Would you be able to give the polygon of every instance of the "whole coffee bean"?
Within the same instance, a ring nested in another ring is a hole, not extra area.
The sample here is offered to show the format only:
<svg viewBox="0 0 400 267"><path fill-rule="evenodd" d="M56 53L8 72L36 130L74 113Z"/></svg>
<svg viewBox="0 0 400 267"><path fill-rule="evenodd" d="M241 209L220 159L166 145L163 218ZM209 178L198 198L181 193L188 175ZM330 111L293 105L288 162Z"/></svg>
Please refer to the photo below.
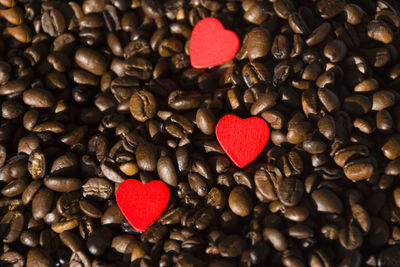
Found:
<svg viewBox="0 0 400 267"><path fill-rule="evenodd" d="M20 212L14 211L8 211L2 218L0 222L0 224L5 226L7 225L6 231L2 237L2 241L7 244L8 243L12 243L18 239L19 238L24 226L24 217Z"/></svg>
<svg viewBox="0 0 400 267"><path fill-rule="evenodd" d="M204 134L209 135L213 134L215 127L216 124L214 115L213 114L210 110L202 108L201 108L197 110L196 115L196 124L197 126Z"/></svg>
<svg viewBox="0 0 400 267"><path fill-rule="evenodd" d="M313 200L315 203L317 207L318 211L323 212L334 213L338 213L338 214L342 213L343 209L343 205L339 198L331 191L327 189L318 189L314 191L313 191L311 195Z"/></svg>
<svg viewBox="0 0 400 267"><path fill-rule="evenodd" d="M293 178L287 178L280 180L277 187L277 195L279 199L284 205L289 206L293 206L297 205L300 201L302 196L303 196L304 189L303 185L300 180Z"/></svg>
<svg viewBox="0 0 400 267"><path fill-rule="evenodd" d="M228 199L230 208L235 214L243 217L248 215L250 212L252 208L253 204L251 199L245 188L241 186L236 186L231 192Z"/></svg>
<svg viewBox="0 0 400 267"><path fill-rule="evenodd" d="M277 200L276 187L275 183L276 183L275 179L276 181L275 175L264 168L259 168L261 169L257 170L254 176L254 182L256 186L256 187L263 196L270 200Z"/></svg>
<svg viewBox="0 0 400 267"><path fill-rule="evenodd" d="M356 227L358 226L351 225L348 227L342 228L340 231L339 236L339 240L341 245L345 248L349 250L352 250L356 249L361 246L361 245L363 241L363 237L361 231Z"/></svg>
<svg viewBox="0 0 400 267"><path fill-rule="evenodd" d="M106 210L101 218L101 223L102 225L113 224L119 224L123 222L124 218L124 217L118 206L116 204L112 204L114 205L109 206Z"/></svg>
<svg viewBox="0 0 400 267"><path fill-rule="evenodd" d="M151 63L148 59L141 57L132 56L124 61L123 63L123 67L125 71L125 74L128 75L135 77L141 80L148 80L151 78L153 67Z"/></svg>
<svg viewBox="0 0 400 267"><path fill-rule="evenodd" d="M38 191L42 184L42 180L34 180L26 187L22 195L22 203L26 205L27 204L32 200L36 193Z"/></svg>
<svg viewBox="0 0 400 267"><path fill-rule="evenodd" d="M54 194L52 191L46 188L41 188L35 195L33 198L32 203L32 214L35 220L38 220L42 218L51 210Z"/></svg>
<svg viewBox="0 0 400 267"><path fill-rule="evenodd" d="M264 240L266 240L270 241L275 249L275 250L279 251L283 251L287 249L287 241L283 233L276 229L272 228L264 228L263 230L263 234Z"/></svg>
<svg viewBox="0 0 400 267"><path fill-rule="evenodd" d="M308 218L309 214L309 210L305 207L301 206L296 206L298 207L293 207L289 208L284 211L284 216L289 219L296 222L302 222L306 220Z"/></svg>
<svg viewBox="0 0 400 267"><path fill-rule="evenodd" d="M77 178L61 177L45 177L44 180L44 185L48 188L54 191L61 192L69 192L77 190L81 188L82 182L81 180Z"/></svg>
<svg viewBox="0 0 400 267"><path fill-rule="evenodd" d="M94 50L86 48L81 48L76 51L75 56L75 61L78 66L87 71L95 75L101 75L105 72L108 65L107 64L106 58L100 53Z"/></svg>
<svg viewBox="0 0 400 267"><path fill-rule="evenodd" d="M387 44L391 43L393 39L393 33L390 27L384 21L378 20L373 20L368 23L368 36L373 39L381 42Z"/></svg>
<svg viewBox="0 0 400 267"><path fill-rule="evenodd" d="M389 137L384 144L381 149L383 153L387 158L391 160L395 159L400 155L399 152L400 136L396 134L390 136Z"/></svg>
<svg viewBox="0 0 400 267"><path fill-rule="evenodd" d="M152 171L156 170L157 164L157 152L154 146L150 143L146 143L146 144L138 146L136 150L136 160L138 165L141 170L148 171Z"/></svg>
<svg viewBox="0 0 400 267"><path fill-rule="evenodd" d="M56 9L52 9L52 10L44 12L41 17L41 24L44 32L48 34L53 37L56 37L62 34L66 29L66 22L62 12Z"/></svg>
<svg viewBox="0 0 400 267"><path fill-rule="evenodd" d="M48 108L54 105L54 98L52 94L48 91L43 89L38 88L35 88L24 91L23 96L24 103L32 107L41 108Z"/></svg>
<svg viewBox="0 0 400 267"><path fill-rule="evenodd" d="M326 22L323 23L313 30L313 31L308 37L305 41L308 46L313 46L318 44L324 41L331 31L332 28L330 23Z"/></svg>
<svg viewBox="0 0 400 267"><path fill-rule="evenodd" d="M245 38L244 36L243 47L244 51L243 51L250 60L253 60L267 56L270 50L271 46L271 36L270 32L266 29L261 27L256 27L246 34Z"/></svg>
<svg viewBox="0 0 400 267"><path fill-rule="evenodd" d="M396 101L396 97L395 96L391 91L387 90L379 90L373 94L372 101L372 108L370 109L378 111L388 108L389 108L394 105Z"/></svg>
<svg viewBox="0 0 400 267"><path fill-rule="evenodd" d="M147 121L149 119L153 118L155 115L157 110L157 106L156 101L154 96L151 92L142 90L144 91L138 91L133 94L130 100L129 105L132 116L138 121L143 122Z"/></svg>
<svg viewBox="0 0 400 267"><path fill-rule="evenodd" d="M362 158L347 163L344 167L344 172L347 178L348 178L354 181L366 179L370 178L373 174L375 169L374 164L371 159L372 158Z"/></svg>
<svg viewBox="0 0 400 267"><path fill-rule="evenodd" d="M324 48L324 56L328 58L330 61L334 63L342 61L345 57L347 53L347 49L348 50L346 45L343 41L335 39L326 44Z"/></svg>
<svg viewBox="0 0 400 267"><path fill-rule="evenodd" d="M160 178L166 183L171 186L177 186L178 180L174 164L172 160L169 156L159 157L157 164L157 171Z"/></svg>
<svg viewBox="0 0 400 267"><path fill-rule="evenodd" d="M27 179L26 179L22 177L22 178L15 179L8 183L1 191L2 195L3 195L6 197L15 197L21 194L25 189L27 185Z"/></svg>
<svg viewBox="0 0 400 267"><path fill-rule="evenodd" d="M30 247L35 247L39 245L39 235L33 230L26 230L22 232L20 236L20 240L23 245Z"/></svg>

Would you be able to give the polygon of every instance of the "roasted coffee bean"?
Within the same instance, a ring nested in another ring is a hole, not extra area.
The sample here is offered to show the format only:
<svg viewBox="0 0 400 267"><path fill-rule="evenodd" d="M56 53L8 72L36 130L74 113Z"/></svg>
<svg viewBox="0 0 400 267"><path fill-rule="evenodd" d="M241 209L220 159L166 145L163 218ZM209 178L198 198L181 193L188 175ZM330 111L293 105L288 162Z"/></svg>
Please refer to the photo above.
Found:
<svg viewBox="0 0 400 267"><path fill-rule="evenodd" d="M12 243L18 239L19 238L24 226L24 217L20 212L14 211L8 211L2 218L0 222L1 225L7 226L4 233L2 235L2 241L7 244L8 243Z"/></svg>
<svg viewBox="0 0 400 267"><path fill-rule="evenodd" d="M342 61L345 57L347 53L347 49L346 45L343 41L339 40L336 39L331 41L327 44L325 45L324 50L324 56L328 58L330 61L334 63Z"/></svg>
<svg viewBox="0 0 400 267"><path fill-rule="evenodd" d="M390 27L384 21L380 20L373 20L368 23L368 36L373 39L381 42L387 44L391 43L393 39L393 33Z"/></svg>
<svg viewBox="0 0 400 267"><path fill-rule="evenodd" d="M311 195L313 200L317 206L317 210L321 212L336 213L340 214L343 210L343 205L340 199L331 191L327 189L318 189L314 191L313 191Z"/></svg>
<svg viewBox="0 0 400 267"><path fill-rule="evenodd" d="M351 225L349 226L341 229L339 235L339 240L341 245L345 248L349 250L353 250L358 248L362 244L363 240L363 237L361 231L356 227L358 226Z"/></svg>
<svg viewBox="0 0 400 267"><path fill-rule="evenodd" d="M266 29L261 27L257 27L248 32L244 38L242 49L239 53L239 56L242 52L246 56L251 60L253 60L267 56L271 47L271 37L270 32Z"/></svg>
<svg viewBox="0 0 400 267"><path fill-rule="evenodd" d="M243 217L248 215L250 212L252 208L253 204L245 188L241 186L236 186L231 192L229 196L229 206L230 208L235 214Z"/></svg>
<svg viewBox="0 0 400 267"><path fill-rule="evenodd" d="M93 50L86 48L81 48L76 51L75 56L75 61L77 65L83 69L88 71L93 74L98 75L102 75L106 70L107 66L107 62L105 57L100 53L94 50Z"/></svg>
<svg viewBox="0 0 400 267"><path fill-rule="evenodd" d="M62 34L66 29L66 22L63 13L55 8L45 12L41 15L41 25L43 29L43 31L53 37L56 37Z"/></svg>
<svg viewBox="0 0 400 267"><path fill-rule="evenodd" d="M400 110L396 88L400 80L399 54L397 49L400 5L393 1L354 1L332 0L300 1L280 0L268 1L156 0L22 1L0 0L4 29L0 43L0 89L1 101L0 142L0 195L0 237L5 245L0 256L0 265L31 266L104 266L108 265L213 266L257 265L298 266L397 266L400 234L397 224L400 220L400 195L396 178L400 173ZM238 169L225 154L214 134L217 123L224 114L234 114L241 117L260 116L269 124L271 139L263 152L246 168ZM154 224L143 233L136 232L124 216L115 200L115 192L125 179L139 179L144 183L158 179L170 186L170 198L167 209ZM238 36L242 45L234 60L209 69L193 69L190 64L190 36L196 24L205 17L215 17Z"/></svg>
<svg viewBox="0 0 400 267"><path fill-rule="evenodd" d="M277 195L279 199L284 205L289 206L293 206L297 205L300 201L302 196L303 196L304 188L300 180L293 178L286 178L281 180L280 180L277 186Z"/></svg>
<svg viewBox="0 0 400 267"><path fill-rule="evenodd" d="M147 91L136 91L132 96L129 103L129 107L132 115L137 121L144 122L154 117L156 113L157 109L157 106L156 101L154 96L151 92Z"/></svg>
<svg viewBox="0 0 400 267"><path fill-rule="evenodd" d="M48 188L54 191L61 192L69 192L74 191L80 189L82 184L81 180L77 178L61 177L47 177L45 178L44 179L44 185Z"/></svg>
<svg viewBox="0 0 400 267"><path fill-rule="evenodd" d="M35 195L32 200L32 214L35 219L38 220L42 218L51 210L54 194L53 192L46 188L41 188Z"/></svg>

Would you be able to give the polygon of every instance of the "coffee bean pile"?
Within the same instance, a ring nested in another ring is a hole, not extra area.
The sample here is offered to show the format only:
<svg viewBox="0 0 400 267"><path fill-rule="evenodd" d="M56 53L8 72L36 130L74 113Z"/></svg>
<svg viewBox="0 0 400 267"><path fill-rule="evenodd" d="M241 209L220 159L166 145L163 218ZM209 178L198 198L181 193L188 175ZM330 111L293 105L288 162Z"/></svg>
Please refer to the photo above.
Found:
<svg viewBox="0 0 400 267"><path fill-rule="evenodd" d="M400 3L395 0L242 0L78 0L74 1L0 0L0 101L1 105L0 132L0 266L201 266L306 266L317 267L400 266L400 59ZM241 117L260 116L270 125L271 138L264 150L254 162L242 169L237 168L225 154L215 138L215 124L224 114L234 114ZM136 233L123 216L115 201L115 190L125 179L137 179L145 183L159 178L169 186L171 195L167 210L155 224L143 233ZM198 21L209 16L217 18L241 39L241 48L233 61L211 69L194 69L190 66L189 43L192 30Z"/></svg>

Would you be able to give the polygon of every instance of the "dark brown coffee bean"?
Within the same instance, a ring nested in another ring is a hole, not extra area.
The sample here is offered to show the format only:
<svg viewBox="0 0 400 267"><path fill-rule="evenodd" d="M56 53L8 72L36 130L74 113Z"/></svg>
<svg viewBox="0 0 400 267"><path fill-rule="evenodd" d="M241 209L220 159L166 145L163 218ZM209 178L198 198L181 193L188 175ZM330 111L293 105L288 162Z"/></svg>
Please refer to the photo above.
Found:
<svg viewBox="0 0 400 267"><path fill-rule="evenodd" d="M305 41L308 46L313 46L318 44L324 41L331 31L331 24L327 22L324 22L324 23L320 25L316 28L314 30L308 37Z"/></svg>
<svg viewBox="0 0 400 267"><path fill-rule="evenodd" d="M375 169L373 161L369 158L362 158L347 163L344 167L344 172L347 178L352 179L350 180L356 181L370 178L373 174Z"/></svg>
<svg viewBox="0 0 400 267"><path fill-rule="evenodd" d="M263 234L264 240L267 240L272 243L273 247L278 251L283 251L287 249L287 241L283 233L276 229L272 228L264 228L263 230Z"/></svg>
<svg viewBox="0 0 400 267"><path fill-rule="evenodd" d="M317 207L318 211L322 212L335 213L342 213L343 209L343 205L339 198L332 192L330 190L326 189L319 189L312 192L311 196Z"/></svg>
<svg viewBox="0 0 400 267"><path fill-rule="evenodd" d="M38 220L44 217L51 209L52 204L54 195L53 192L46 188L41 188L35 195L33 198L32 203L32 214L34 218L34 219Z"/></svg>
<svg viewBox="0 0 400 267"><path fill-rule="evenodd" d="M359 247L360 247L363 242L363 237L361 231L356 227L358 226L351 225L350 226L343 228L340 230L339 239L341 245L345 248L349 250L353 250L358 248Z"/></svg>
<svg viewBox="0 0 400 267"><path fill-rule="evenodd" d="M373 39L381 42L387 44L391 43L393 39L393 33L390 27L384 21L380 20L373 20L368 23L368 36Z"/></svg>
<svg viewBox="0 0 400 267"><path fill-rule="evenodd" d="M9 211L9 212L5 214L2 218L0 222L0 224L5 226L7 225L6 231L2 237L2 241L7 244L8 243L12 243L18 239L19 238L24 226L24 217L20 212L14 211Z"/></svg>
<svg viewBox="0 0 400 267"><path fill-rule="evenodd" d="M343 41L335 39L326 44L324 48L324 56L328 58L330 61L334 63L342 61L345 57L347 53L347 49L348 50L346 45Z"/></svg>
<svg viewBox="0 0 400 267"><path fill-rule="evenodd" d="M244 54L251 60L253 60L267 56L270 50L271 46L271 36L269 31L264 28L258 27L253 29L249 32L248 32L244 38L243 45L242 49Z"/></svg>
<svg viewBox="0 0 400 267"><path fill-rule="evenodd" d="M76 64L83 69L88 71L93 74L98 75L102 75L106 70L107 66L107 62L105 57L100 53L94 50L93 50L86 48L81 48L76 51L75 56L75 60Z"/></svg>
<svg viewBox="0 0 400 267"><path fill-rule="evenodd" d="M52 9L52 10L44 12L41 17L41 24L44 32L48 33L51 37L56 37L62 34L66 29L66 22L62 12L56 9Z"/></svg>
<svg viewBox="0 0 400 267"><path fill-rule="evenodd" d="M178 180L174 164L172 160L169 156L159 157L157 164L157 171L159 176L163 181L169 185L173 186L177 186Z"/></svg>
<svg viewBox="0 0 400 267"><path fill-rule="evenodd" d="M214 133L216 122L215 123L215 118L213 114L210 110L202 108L201 108L197 110L196 117L196 124L199 129L205 134L210 135Z"/></svg>
<svg viewBox="0 0 400 267"><path fill-rule="evenodd" d="M77 178L59 177L47 177L45 178L44 179L44 183L46 187L54 191L61 192L68 192L77 190L81 188L82 182L81 180Z"/></svg>
<svg viewBox="0 0 400 267"><path fill-rule="evenodd" d="M304 189L303 185L300 180L293 178L286 178L284 179L283 179L278 182L277 191L277 195L279 199L284 205L289 206L293 206L297 205L300 201L302 196L303 196Z"/></svg>
<svg viewBox="0 0 400 267"><path fill-rule="evenodd" d="M229 206L230 208L235 214L243 217L248 215L250 212L253 205L252 201L245 188L241 186L236 186L231 192L229 196Z"/></svg>
<svg viewBox="0 0 400 267"><path fill-rule="evenodd" d="M151 118L155 116L157 110L157 106L156 101L154 96L151 92L147 91L137 91L131 97L129 105L132 116L137 120L141 122L144 122Z"/></svg>

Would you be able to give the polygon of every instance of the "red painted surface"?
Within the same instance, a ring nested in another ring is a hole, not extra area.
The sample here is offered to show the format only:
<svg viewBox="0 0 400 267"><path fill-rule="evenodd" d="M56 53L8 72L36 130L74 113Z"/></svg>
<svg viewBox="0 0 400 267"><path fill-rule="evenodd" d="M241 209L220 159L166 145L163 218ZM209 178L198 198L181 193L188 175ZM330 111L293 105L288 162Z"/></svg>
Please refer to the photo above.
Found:
<svg viewBox="0 0 400 267"><path fill-rule="evenodd" d="M268 141L269 137L269 128L267 123L262 119L258 117L253 117L245 119L242 119L234 115L226 115L220 119L216 127L216 136L222 148L230 158L238 167L243 168L254 160L264 148Z"/></svg>
<svg viewBox="0 0 400 267"><path fill-rule="evenodd" d="M239 39L235 33L229 30L226 30L220 21L215 18L210 17L203 19L196 24L192 32L190 43L190 57L191 65L195 68L206 68L216 66L226 62L234 58L239 48L240 44Z"/></svg>
<svg viewBox="0 0 400 267"><path fill-rule="evenodd" d="M170 194L168 186L164 183L157 180L144 184L137 180L129 179L119 185L116 194L116 200L118 205L125 217L134 229L139 232L143 232L159 218L166 208L169 200Z"/></svg>

